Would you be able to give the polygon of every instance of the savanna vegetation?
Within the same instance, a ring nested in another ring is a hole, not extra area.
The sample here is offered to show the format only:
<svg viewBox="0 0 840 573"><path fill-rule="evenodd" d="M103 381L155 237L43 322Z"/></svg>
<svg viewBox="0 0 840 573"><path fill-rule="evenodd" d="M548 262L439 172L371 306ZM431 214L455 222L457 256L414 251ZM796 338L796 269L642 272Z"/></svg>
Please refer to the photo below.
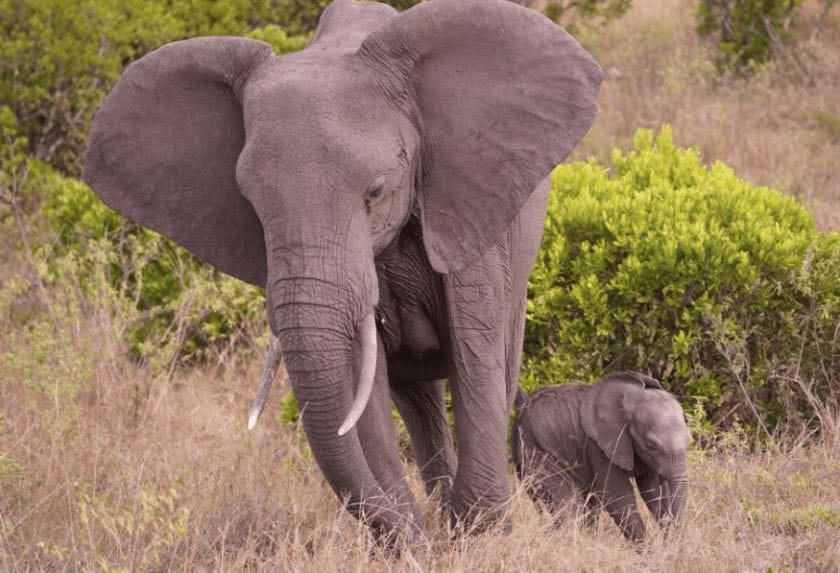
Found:
<svg viewBox="0 0 840 573"><path fill-rule="evenodd" d="M204 34L246 35L268 41L279 54L303 48L326 0L189 0L0 0L0 375L0 570L443 570L510 571L647 570L831 571L840 568L840 181L840 12L831 0L524 2L569 26L606 70L597 122L567 164L556 170L544 242L532 277L523 382L526 386L595 379L607 370L635 367L660 377L681 400L695 438L690 455L691 488L686 526L669 539L657 532L636 552L605 517L592 531L573 518L556 530L519 489L511 505L513 534L492 533L451 542L431 500L425 501L427 550L395 559L376 555L363 528L341 509L312 461L285 387L278 386L257 429L248 434L246 420L267 339L263 294L208 267L168 241L111 213L78 178L91 117L125 64L164 42ZM407 469L420 500L425 497L401 426ZM414 1L391 2L402 10Z"/></svg>

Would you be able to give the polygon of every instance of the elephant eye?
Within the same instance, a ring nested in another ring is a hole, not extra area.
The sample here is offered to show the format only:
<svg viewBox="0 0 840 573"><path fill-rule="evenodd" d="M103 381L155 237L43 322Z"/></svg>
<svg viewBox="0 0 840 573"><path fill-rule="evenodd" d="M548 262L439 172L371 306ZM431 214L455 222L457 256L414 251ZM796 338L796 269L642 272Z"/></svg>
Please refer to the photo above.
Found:
<svg viewBox="0 0 840 573"><path fill-rule="evenodd" d="M365 203L368 207L382 195L384 190L385 180L385 176L380 176L375 179L368 188L365 197Z"/></svg>

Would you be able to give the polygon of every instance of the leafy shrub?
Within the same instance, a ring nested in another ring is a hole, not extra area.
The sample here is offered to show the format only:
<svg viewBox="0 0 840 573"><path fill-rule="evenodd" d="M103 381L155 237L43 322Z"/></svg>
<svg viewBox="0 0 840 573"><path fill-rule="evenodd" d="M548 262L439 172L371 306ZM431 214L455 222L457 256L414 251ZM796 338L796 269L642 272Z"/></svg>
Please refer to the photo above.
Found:
<svg viewBox="0 0 840 573"><path fill-rule="evenodd" d="M698 6L698 32L702 35L716 35L718 48L722 55L719 62L721 66L734 68L739 71L745 71L772 60L776 51L783 49L783 43L787 38L789 25L803 4L803 0L703 0Z"/></svg>
<svg viewBox="0 0 840 573"><path fill-rule="evenodd" d="M98 568L105 571L154 570L162 569L165 561L186 537L190 518L190 511L181 500L185 479L178 477L164 490L150 488L139 491L136 495L126 500L115 500L99 495L92 495L81 492L77 494L77 504L80 524L90 532L91 541L100 536L102 546L109 549L101 549L96 542L89 545L90 554L74 549L54 547L50 542L39 542L39 548L46 554L56 557L61 561L72 555L75 559L88 559L97 564Z"/></svg>
<svg viewBox="0 0 840 573"><path fill-rule="evenodd" d="M558 23L573 29L581 22L585 21L604 24L625 14L630 8L633 0L551 0L545 4L544 11L547 17Z"/></svg>
<svg viewBox="0 0 840 573"><path fill-rule="evenodd" d="M655 141L651 131L637 131L634 152L613 154L614 174L592 160L556 168L542 246L530 281L523 382L527 390L543 384L594 380L609 370L634 369L651 372L682 397L703 405L710 420L721 425L731 423L733 413L754 423L774 425L792 411L809 416L807 405L791 397L796 380L815 384L819 395L840 391L840 345L836 331L840 314L840 234L819 235L808 211L777 191L748 184L721 162L705 168L696 151L676 148L667 125Z"/></svg>
<svg viewBox="0 0 840 573"><path fill-rule="evenodd" d="M20 123L21 133L28 138L28 153L71 175L81 172L81 158L93 115L125 66L149 51L167 42L202 35L247 35L252 30L272 24L280 16L272 0L196 0L174 2L167 0L0 0L0 101L9 103ZM292 47L279 53L302 47L304 40L295 38ZM276 46L269 38L260 37Z"/></svg>
<svg viewBox="0 0 840 573"><path fill-rule="evenodd" d="M320 17L324 9L330 4L332 0L275 0L276 4L274 15L274 23L294 34L304 34L314 31L317 26ZM380 0L384 3L390 5L398 10L405 10L417 4L422 0Z"/></svg>
<svg viewBox="0 0 840 573"><path fill-rule="evenodd" d="M48 269L47 279L57 283L71 273L89 296L106 303L136 356L150 359L159 366L171 366L176 358L204 358L222 353L229 345L262 336L265 331L264 295L262 290L221 273L169 240L148 229L129 222L103 204L84 183L50 171L39 184L48 193L42 212L57 236L56 244L42 248L40 254Z"/></svg>

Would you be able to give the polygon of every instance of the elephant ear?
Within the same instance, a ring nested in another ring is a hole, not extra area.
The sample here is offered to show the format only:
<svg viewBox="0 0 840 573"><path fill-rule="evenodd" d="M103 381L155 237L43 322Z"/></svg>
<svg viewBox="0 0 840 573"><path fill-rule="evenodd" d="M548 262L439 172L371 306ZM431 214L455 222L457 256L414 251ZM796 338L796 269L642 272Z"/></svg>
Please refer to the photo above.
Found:
<svg viewBox="0 0 840 573"><path fill-rule="evenodd" d="M605 380L615 378L626 378L642 385L643 388L648 388L653 389L664 390L664 389L660 381L652 377L639 372L631 371L627 371L616 374L613 374L605 378Z"/></svg>
<svg viewBox="0 0 840 573"><path fill-rule="evenodd" d="M274 53L267 43L243 38L207 37L170 43L129 65L95 117L85 164L84 179L106 204L129 218L171 238L224 272L262 287L266 279L266 256L262 226L251 205L240 192L235 175L236 163L245 141L242 110L237 95L253 70Z"/></svg>
<svg viewBox="0 0 840 573"><path fill-rule="evenodd" d="M424 143L419 201L421 210L425 245L430 263L437 272L453 272L471 264L499 238L537 185L567 156L588 130L596 114L602 70L572 37L541 14L504 0L433 0L415 6L388 21L365 39L358 53L389 76L394 97L416 102L418 123Z"/></svg>
<svg viewBox="0 0 840 573"><path fill-rule="evenodd" d="M581 424L587 436L594 441L613 464L629 472L634 470L634 452L628 417L624 405L629 393L643 391L636 382L620 376L609 376L590 387L588 393L581 402L580 411Z"/></svg>

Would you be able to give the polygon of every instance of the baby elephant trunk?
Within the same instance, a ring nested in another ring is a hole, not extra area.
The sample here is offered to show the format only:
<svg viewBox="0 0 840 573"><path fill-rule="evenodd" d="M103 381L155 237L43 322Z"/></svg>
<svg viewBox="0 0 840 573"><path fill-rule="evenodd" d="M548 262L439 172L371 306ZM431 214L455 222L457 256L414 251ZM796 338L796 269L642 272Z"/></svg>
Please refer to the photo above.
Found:
<svg viewBox="0 0 840 573"><path fill-rule="evenodd" d="M667 512L664 518L667 523L680 524L683 520L687 503L688 487L688 480L685 474L684 475L664 481L664 492L665 497L668 501L667 508Z"/></svg>

